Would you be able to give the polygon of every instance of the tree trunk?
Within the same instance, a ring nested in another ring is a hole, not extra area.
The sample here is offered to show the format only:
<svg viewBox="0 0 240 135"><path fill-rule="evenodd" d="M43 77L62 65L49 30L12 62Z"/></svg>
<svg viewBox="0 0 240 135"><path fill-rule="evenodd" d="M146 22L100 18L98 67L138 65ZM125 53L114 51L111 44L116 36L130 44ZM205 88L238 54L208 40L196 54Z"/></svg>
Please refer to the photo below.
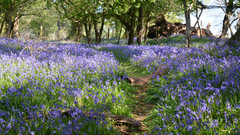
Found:
<svg viewBox="0 0 240 135"><path fill-rule="evenodd" d="M1 35L5 21L6 21L6 17L4 17L4 19L1 24L0 31L0 35Z"/></svg>
<svg viewBox="0 0 240 135"><path fill-rule="evenodd" d="M108 31L107 38L110 39L110 29L108 27Z"/></svg>
<svg viewBox="0 0 240 135"><path fill-rule="evenodd" d="M128 45L130 45L134 44L134 29L132 25L131 28L129 32Z"/></svg>
<svg viewBox="0 0 240 135"><path fill-rule="evenodd" d="M81 23L79 23L79 34L78 32L79 36L79 40L77 41L81 42L82 41L83 33L83 27Z"/></svg>
<svg viewBox="0 0 240 135"><path fill-rule="evenodd" d="M97 26L98 22L97 18L95 18L94 23L95 36L96 40L95 42L96 44L100 44L101 42L101 36L103 31L104 23L105 18L103 17L102 17L100 30L98 32L98 27Z"/></svg>
<svg viewBox="0 0 240 135"><path fill-rule="evenodd" d="M225 44L229 45L234 46L238 45L240 42L240 28L239 26L236 32Z"/></svg>
<svg viewBox="0 0 240 135"><path fill-rule="evenodd" d="M7 38L10 38L11 37L12 27L13 26L12 19L12 12L11 10L8 18L8 23L7 34Z"/></svg>
<svg viewBox="0 0 240 135"><path fill-rule="evenodd" d="M138 33L137 38L137 42L140 46L142 42L143 27L144 21L144 17L143 12L144 14L144 9L142 8L145 8L141 5L139 9L138 23L137 28L137 35Z"/></svg>
<svg viewBox="0 0 240 135"><path fill-rule="evenodd" d="M88 44L91 44L91 34L90 36L91 32L90 34L91 30L91 26L92 28L91 24L84 23L86 33L87 41L88 39Z"/></svg>
<svg viewBox="0 0 240 135"><path fill-rule="evenodd" d="M228 23L229 23L228 17L226 14L224 17L223 23L222 32L220 36L220 38L224 38L227 34L229 27Z"/></svg>
<svg viewBox="0 0 240 135"><path fill-rule="evenodd" d="M234 6L233 1L235 0L229 0L229 1L226 6L227 6L223 22L222 31L222 32L219 38L223 38L227 35L228 29L230 28L230 24L229 26L230 22L230 18L229 20L230 17L228 16L231 16L233 12L234 8Z"/></svg>
<svg viewBox="0 0 240 135"><path fill-rule="evenodd" d="M199 20L203 11L203 8L201 8L201 11L199 15L198 14L198 8L196 8L196 18L197 20L193 27L196 27L197 23L198 25L198 30L199 34L198 37L199 35L201 40L202 38L202 34L200 25Z"/></svg>
<svg viewBox="0 0 240 135"><path fill-rule="evenodd" d="M190 12L192 5L191 3L191 5L187 10L187 4L186 0L183 1L183 2L185 14L186 26L185 37L186 35L186 43L185 47L188 48L192 47L191 46L191 27L190 24L191 26L190 17Z"/></svg>
<svg viewBox="0 0 240 135"><path fill-rule="evenodd" d="M12 9L13 5L12 0L10 2L9 10L8 8L9 13L8 20L7 34L7 38L10 38L11 37L11 33L13 24L12 25L13 21L12 23L13 19L12 21L13 11L13 7Z"/></svg>
<svg viewBox="0 0 240 135"><path fill-rule="evenodd" d="M17 19L13 24L13 37L14 37L18 38L19 36L19 19Z"/></svg>
<svg viewBox="0 0 240 135"><path fill-rule="evenodd" d="M147 37L148 29L149 25L149 21L147 21L146 24L145 28L144 41L145 46L146 45Z"/></svg>
<svg viewBox="0 0 240 135"><path fill-rule="evenodd" d="M121 26L118 38L117 44L121 43L120 42L120 40L122 29L122 24Z"/></svg>
<svg viewBox="0 0 240 135"><path fill-rule="evenodd" d="M75 41L78 42L79 42L79 38L81 30L80 26L81 28L80 23L79 24L78 22L77 26L76 30L77 28L76 32Z"/></svg>
<svg viewBox="0 0 240 135"><path fill-rule="evenodd" d="M58 20L57 23L58 30L57 31L57 40L60 40L60 32L61 28L60 24L60 20Z"/></svg>
<svg viewBox="0 0 240 135"><path fill-rule="evenodd" d="M95 37L95 43L98 44L99 44L99 40L98 42L99 38L99 34L97 26L97 20L93 20L95 21L92 23L94 23Z"/></svg>
<svg viewBox="0 0 240 135"><path fill-rule="evenodd" d="M115 34L112 36L118 38L120 29L120 27L123 27L118 25L121 24L117 21L115 21Z"/></svg>
<svg viewBox="0 0 240 135"><path fill-rule="evenodd" d="M135 21L136 17L135 12L135 8L132 7L130 10L131 10L131 24L129 28L129 32L128 45L130 45L134 44L134 35L135 29L134 31L135 27Z"/></svg>
<svg viewBox="0 0 240 135"><path fill-rule="evenodd" d="M104 26L105 19L104 14L103 12L103 15L100 29L99 36L99 45L101 42L101 38Z"/></svg>

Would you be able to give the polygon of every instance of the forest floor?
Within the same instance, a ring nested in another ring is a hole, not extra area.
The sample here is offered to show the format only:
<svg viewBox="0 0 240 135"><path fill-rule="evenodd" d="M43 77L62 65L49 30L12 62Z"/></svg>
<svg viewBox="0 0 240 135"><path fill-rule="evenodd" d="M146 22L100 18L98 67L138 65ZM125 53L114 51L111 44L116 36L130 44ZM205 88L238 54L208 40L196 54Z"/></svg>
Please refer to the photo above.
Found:
<svg viewBox="0 0 240 135"><path fill-rule="evenodd" d="M144 123L145 119L149 116L147 115L150 114L154 107L154 104L148 101L148 97L147 92L151 86L148 84L146 85L141 86L137 85L133 85L133 89L132 94L133 102L128 106L131 108L132 112L132 118L142 124L141 130L137 130L136 128L126 127L127 126L117 127L121 129L120 130L121 134L126 135L141 135L145 133L148 133L148 128ZM127 63L121 63L124 65L123 67L127 73L128 76L135 77L140 77L145 76L151 74L148 72L144 69L140 69L137 67L132 66L134 65L130 65Z"/></svg>

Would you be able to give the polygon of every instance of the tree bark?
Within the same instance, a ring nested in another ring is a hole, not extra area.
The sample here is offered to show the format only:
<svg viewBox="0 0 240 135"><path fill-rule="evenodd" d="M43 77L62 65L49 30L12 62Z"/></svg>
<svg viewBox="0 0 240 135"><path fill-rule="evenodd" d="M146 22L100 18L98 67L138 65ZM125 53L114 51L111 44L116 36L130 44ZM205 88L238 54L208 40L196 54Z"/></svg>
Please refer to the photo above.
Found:
<svg viewBox="0 0 240 135"><path fill-rule="evenodd" d="M100 44L101 42L101 38L103 30L105 18L103 15L101 22L101 25L99 31L98 29L98 25L97 27L98 21L98 20L95 16L94 22L93 20L94 25L95 35L96 41L95 42L96 44Z"/></svg>
<svg viewBox="0 0 240 135"><path fill-rule="evenodd" d="M84 23L86 33L87 41L88 39L88 44L91 44L91 34L90 36L91 32L91 29L92 25L90 24Z"/></svg>
<svg viewBox="0 0 240 135"><path fill-rule="evenodd" d="M79 40L77 41L82 41L83 33L83 27L81 23L79 23Z"/></svg>
<svg viewBox="0 0 240 135"><path fill-rule="evenodd" d="M130 45L134 44L134 29L132 25L129 32L128 43L128 45Z"/></svg>
<svg viewBox="0 0 240 135"><path fill-rule="evenodd" d="M147 21L146 24L145 28L144 41L145 46L146 45L147 37L148 29L149 25L149 21Z"/></svg>
<svg viewBox="0 0 240 135"><path fill-rule="evenodd" d="M141 5L139 9L138 21L137 30L137 35L138 33L137 38L137 42L140 46L142 42L143 27L144 21L144 14L143 16L144 11L144 7Z"/></svg>
<svg viewBox="0 0 240 135"><path fill-rule="evenodd" d="M132 7L130 10L131 10L131 24L129 28L129 32L128 45L130 45L134 44L134 39L135 25L135 21L136 17L135 12L135 8Z"/></svg>
<svg viewBox="0 0 240 135"><path fill-rule="evenodd" d="M233 1L235 0L229 0L229 1L226 6L227 6L223 22L222 31L222 32L219 38L224 38L227 34L228 30L230 27L229 23L230 25L230 17L228 16L231 16L233 12L234 8L234 7Z"/></svg>
<svg viewBox="0 0 240 135"><path fill-rule="evenodd" d="M0 35L1 35L3 28L4 24L6 21L6 14L1 24L0 31Z"/></svg>
<svg viewBox="0 0 240 135"><path fill-rule="evenodd" d="M10 38L11 36L12 29L13 23L12 17L13 15L13 5L12 0L10 1L10 5L8 9L8 14L9 12L8 19L7 32L7 38Z"/></svg>
<svg viewBox="0 0 240 135"><path fill-rule="evenodd" d="M225 44L229 45L234 46L238 45L240 42L240 28L239 26L236 32Z"/></svg>
<svg viewBox="0 0 240 135"><path fill-rule="evenodd" d="M57 20L57 28L58 26L57 35L57 40L60 40L60 30L61 32L60 20Z"/></svg>
<svg viewBox="0 0 240 135"><path fill-rule="evenodd" d="M8 21L7 34L7 38L10 38L11 37L12 27L13 26L12 23L12 11L10 11L10 13L8 17Z"/></svg>
<svg viewBox="0 0 240 135"><path fill-rule="evenodd" d="M186 27L185 35L186 37L186 43L185 47L188 48L192 47L191 46L191 27L190 16L190 12L192 5L191 3L191 5L187 10L187 4L186 0L184 0L183 3L185 13Z"/></svg>
<svg viewBox="0 0 240 135"><path fill-rule="evenodd" d="M110 39L110 29L108 27L108 31L107 38Z"/></svg>
<svg viewBox="0 0 240 135"><path fill-rule="evenodd" d="M101 25L99 35L99 45L101 42L101 38L104 26L105 18L103 13L103 15Z"/></svg>
<svg viewBox="0 0 240 135"><path fill-rule="evenodd" d="M81 36L82 27L80 23L78 23L77 26L76 34L75 41L78 42L79 42L79 39Z"/></svg>
<svg viewBox="0 0 240 135"><path fill-rule="evenodd" d="M227 32L229 28L228 22L229 23L228 17L226 14L224 17L223 23L222 32L220 36L220 38L224 38L227 34Z"/></svg>
<svg viewBox="0 0 240 135"><path fill-rule="evenodd" d="M202 14L203 10L203 8L201 8L201 11L199 15L198 14L198 8L196 8L196 16L197 20L193 27L197 27L196 26L198 23L198 28L200 39L202 39L202 34L200 25L199 20Z"/></svg>
<svg viewBox="0 0 240 135"><path fill-rule="evenodd" d="M122 29L122 24L121 26L118 38L117 44L121 43L120 42L120 40Z"/></svg>
<svg viewBox="0 0 240 135"><path fill-rule="evenodd" d="M19 19L17 19L13 24L13 28L12 26L13 32L13 37L14 37L18 38L19 36Z"/></svg>

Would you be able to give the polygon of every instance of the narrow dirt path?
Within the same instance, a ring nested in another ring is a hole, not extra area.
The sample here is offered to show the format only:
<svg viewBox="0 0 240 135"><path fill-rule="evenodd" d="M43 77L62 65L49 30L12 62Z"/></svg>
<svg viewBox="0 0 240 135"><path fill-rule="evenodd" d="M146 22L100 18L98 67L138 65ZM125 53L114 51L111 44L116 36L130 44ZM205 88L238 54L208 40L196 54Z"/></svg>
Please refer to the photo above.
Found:
<svg viewBox="0 0 240 135"><path fill-rule="evenodd" d="M122 135L143 135L143 134L148 132L148 127L144 125L144 121L147 117L147 116L151 111L154 106L153 104L147 103L146 98L147 91L150 87L149 85L145 85L143 86L135 86L137 87L135 92L133 93L135 94L133 97L135 102L130 107L132 108L132 112L133 116L132 118L140 123L141 127L134 127L131 125L122 125L118 127L119 130Z"/></svg>
<svg viewBox="0 0 240 135"><path fill-rule="evenodd" d="M135 100L135 104L133 106L133 113L132 111L134 119L140 122L143 122L147 116L147 114L149 114L154 106L153 104L147 103L146 98L146 92L149 88L151 86L142 86L136 91L134 99Z"/></svg>
<svg viewBox="0 0 240 135"><path fill-rule="evenodd" d="M149 73L145 68L141 68L133 66L130 61L129 58L124 58L119 55L120 51L116 50L110 50L106 48L102 50L113 52L116 58L121 64L123 69L126 71L127 75L129 75L126 79L126 81L133 85L135 91L133 93L134 95L130 97L133 98L134 102L129 105L132 111L132 118L121 115L115 117L115 128L123 135L141 135L149 132L149 128L144 125L144 121L148 116L151 112L154 106L154 104L148 103L147 100L147 90L152 86L150 86L152 79L157 77L158 76L163 76L168 73L169 69L167 65L160 65L153 73L149 74Z"/></svg>
<svg viewBox="0 0 240 135"><path fill-rule="evenodd" d="M130 135L136 135L134 134L140 135L145 133L148 132L149 128L144 125L144 121L148 116L148 114L150 114L154 106L153 104L147 102L147 90L151 87L150 84L151 80L157 76L162 76L168 72L168 68L164 65L162 65L158 67L156 71L149 75L144 76L140 77L127 77L128 82L132 83L130 84L136 86L136 90L133 97L135 102L133 103L135 104L131 105L133 117L133 119L141 123L141 130L136 130L133 128L131 128L127 127L126 129L122 129L122 133L125 135L125 134Z"/></svg>

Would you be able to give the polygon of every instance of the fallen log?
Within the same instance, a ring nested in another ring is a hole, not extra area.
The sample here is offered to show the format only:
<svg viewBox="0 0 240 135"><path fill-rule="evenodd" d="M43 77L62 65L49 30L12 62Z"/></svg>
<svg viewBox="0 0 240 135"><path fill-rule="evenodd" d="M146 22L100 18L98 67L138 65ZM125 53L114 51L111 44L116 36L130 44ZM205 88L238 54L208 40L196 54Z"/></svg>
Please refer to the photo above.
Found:
<svg viewBox="0 0 240 135"><path fill-rule="evenodd" d="M158 76L163 76L167 73L168 73L169 68L165 65L160 65L157 69L156 71L149 75L141 77L130 77L130 76L125 79L129 82L130 82L131 85L136 85L143 86L149 84L152 80L153 79L157 77Z"/></svg>

